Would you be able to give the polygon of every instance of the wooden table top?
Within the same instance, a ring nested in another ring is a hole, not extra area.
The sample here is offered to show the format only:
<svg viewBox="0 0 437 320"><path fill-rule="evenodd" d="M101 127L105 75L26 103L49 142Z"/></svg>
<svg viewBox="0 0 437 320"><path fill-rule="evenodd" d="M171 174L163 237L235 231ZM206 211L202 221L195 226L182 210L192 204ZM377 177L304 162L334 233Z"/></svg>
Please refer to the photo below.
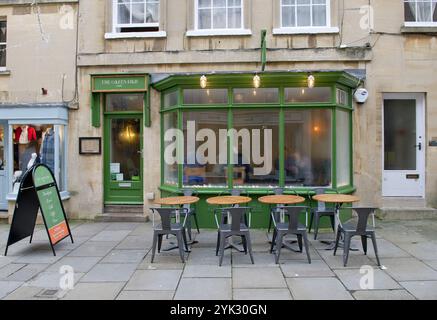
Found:
<svg viewBox="0 0 437 320"><path fill-rule="evenodd" d="M206 203L213 205L231 205L244 204L250 202L252 199L250 197L240 196L218 196L216 197L208 198Z"/></svg>
<svg viewBox="0 0 437 320"><path fill-rule="evenodd" d="M295 204L305 202L305 198L301 197L302 196L290 195L270 195L268 196L264 196L259 198L258 201L265 204Z"/></svg>
<svg viewBox="0 0 437 320"><path fill-rule="evenodd" d="M323 202L332 203L351 203L360 201L360 198L356 196L341 194L320 194L318 195L313 196L314 200Z"/></svg>
<svg viewBox="0 0 437 320"><path fill-rule="evenodd" d="M177 205L192 204L198 202L200 199L198 197L190 196L178 196L176 197L172 197L162 198L154 201L155 204L162 205Z"/></svg>

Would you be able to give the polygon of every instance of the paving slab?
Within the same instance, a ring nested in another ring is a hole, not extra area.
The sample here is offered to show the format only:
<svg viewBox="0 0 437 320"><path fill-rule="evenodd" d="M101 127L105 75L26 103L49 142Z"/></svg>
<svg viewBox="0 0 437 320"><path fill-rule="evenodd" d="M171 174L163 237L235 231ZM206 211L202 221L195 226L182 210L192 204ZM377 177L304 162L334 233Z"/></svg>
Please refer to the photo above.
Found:
<svg viewBox="0 0 437 320"><path fill-rule="evenodd" d="M376 262L371 259L367 256L360 252L350 252L347 265L348 266L344 267L343 260L343 251L338 249L336 257L333 255L333 251L321 250L317 250L322 258L328 265L331 269L358 268L358 269L365 265L368 265L372 266L377 267ZM383 265L384 260L380 261Z"/></svg>
<svg viewBox="0 0 437 320"><path fill-rule="evenodd" d="M57 272L59 272L60 268L64 266L69 266L73 268L74 272L82 273L86 273L87 272L103 258L99 257L74 257L66 256L61 259L57 262L49 267L46 271Z"/></svg>
<svg viewBox="0 0 437 320"><path fill-rule="evenodd" d="M404 250L413 256L421 260L437 260L437 241L429 241L425 242L417 242L403 243L399 243L399 246Z"/></svg>
<svg viewBox="0 0 437 320"><path fill-rule="evenodd" d="M183 278L180 282L175 294L174 300L228 300L232 299L232 280L229 278Z"/></svg>
<svg viewBox="0 0 437 320"><path fill-rule="evenodd" d="M108 231L116 231L125 230L130 231L130 232L134 230L138 227L144 224L140 223L130 222L114 222L112 223L111 223L103 230Z"/></svg>
<svg viewBox="0 0 437 320"><path fill-rule="evenodd" d="M101 231L91 238L90 241L97 241L99 242L104 241L108 241L112 242L116 241L119 242L123 240L127 237L130 232L129 230L103 230L105 231Z"/></svg>
<svg viewBox="0 0 437 320"><path fill-rule="evenodd" d="M46 264L29 264L24 267L20 269L6 278L5 280L12 281L28 281L39 273L46 269L50 265Z"/></svg>
<svg viewBox="0 0 437 320"><path fill-rule="evenodd" d="M126 282L130 279L136 268L138 264L130 264L126 263L122 264L101 264L99 263L92 268L85 276L81 278L80 282Z"/></svg>
<svg viewBox="0 0 437 320"><path fill-rule="evenodd" d="M210 265L186 265L183 272L182 277L185 278L231 278L231 266L222 266L222 267Z"/></svg>
<svg viewBox="0 0 437 320"><path fill-rule="evenodd" d="M1 268L11 263L17 259L17 257L12 257L8 256L6 257L2 255L0 255L0 268Z"/></svg>
<svg viewBox="0 0 437 320"><path fill-rule="evenodd" d="M423 262L432 268L437 271L437 260L424 260Z"/></svg>
<svg viewBox="0 0 437 320"><path fill-rule="evenodd" d="M250 301L257 300L292 300L292 297L288 289L233 289L233 299L236 300L252 300Z"/></svg>
<svg viewBox="0 0 437 320"><path fill-rule="evenodd" d="M5 266L0 269L0 280L2 280L8 277L12 274L16 272L22 268L26 266L26 264L23 264L11 263Z"/></svg>
<svg viewBox="0 0 437 320"><path fill-rule="evenodd" d="M362 290L353 292L353 295L356 300L415 300L415 297L413 296L405 290Z"/></svg>
<svg viewBox="0 0 437 320"><path fill-rule="evenodd" d="M52 264L59 260L64 256L71 252L67 250L56 250L55 248L56 252L56 256L54 256L52 252L44 250L45 251L37 250L33 251L26 254L18 258L14 261L15 263L40 264Z"/></svg>
<svg viewBox="0 0 437 320"><path fill-rule="evenodd" d="M411 254L401 248L397 245L396 246L393 242L383 239L377 239L378 257L379 255L380 259L385 258L409 257L411 257ZM370 239L368 241L368 256L372 258L375 258L374 249Z"/></svg>
<svg viewBox="0 0 437 320"><path fill-rule="evenodd" d="M185 264L182 263L180 258L178 254L172 253L171 252L159 254L160 255L155 255L154 263L151 263L151 256L150 251L148 254L139 265L137 269L152 270L181 270L184 268Z"/></svg>
<svg viewBox="0 0 437 320"><path fill-rule="evenodd" d="M73 235L73 237L90 237L94 236L101 231L108 227L109 223L100 223L88 222L90 223L85 223L75 228L74 227L74 231L72 231Z"/></svg>
<svg viewBox="0 0 437 320"><path fill-rule="evenodd" d="M292 295L294 299L299 300L352 300L354 299L338 279L330 277L332 278L291 278L287 279L287 283Z"/></svg>
<svg viewBox="0 0 437 320"><path fill-rule="evenodd" d="M418 299L423 300L437 300L437 281L410 281L406 282L400 282L401 285L413 295Z"/></svg>
<svg viewBox="0 0 437 320"><path fill-rule="evenodd" d="M114 300L122 289L125 283L121 282L114 283L78 283L73 290L69 291L62 299L67 300Z"/></svg>
<svg viewBox="0 0 437 320"><path fill-rule="evenodd" d="M123 291L118 295L117 300L172 300L174 295L174 291Z"/></svg>
<svg viewBox="0 0 437 320"><path fill-rule="evenodd" d="M213 247L205 248L195 248L197 247L192 248L191 252L187 260L187 265L211 265L218 266L219 262L219 258L216 254L215 249L215 244ZM223 259L223 263L222 266L227 266L231 265L231 259L232 251L232 249L225 250L225 255Z"/></svg>
<svg viewBox="0 0 437 320"><path fill-rule="evenodd" d="M48 300L46 297L46 299L37 297L37 295L41 294L41 293L46 290L40 287L21 286L17 289L2 299L7 300ZM55 298L49 300L58 299L57 298L57 297L53 297Z"/></svg>
<svg viewBox="0 0 437 320"><path fill-rule="evenodd" d="M176 290L178 284L183 270L137 270L133 275L127 284L124 290L147 290L168 291L172 291Z"/></svg>
<svg viewBox="0 0 437 320"><path fill-rule="evenodd" d="M153 240L152 236L148 237L146 237L143 235L136 236L132 235L130 235L126 237L118 244L116 248L119 249L132 249L145 250L149 250L152 246L152 240Z"/></svg>
<svg viewBox="0 0 437 320"><path fill-rule="evenodd" d="M373 289L377 290L388 289L401 289L402 287L387 274L383 270L377 269L372 269L373 276L369 272L370 269L364 270L362 274L360 269L347 269L343 270L339 269L335 269L335 273L348 290L358 290ZM373 278L373 284L369 282Z"/></svg>
<svg viewBox="0 0 437 320"><path fill-rule="evenodd" d="M279 267L266 269L261 267L257 268L233 268L233 288L286 288L286 283L282 273Z"/></svg>
<svg viewBox="0 0 437 320"><path fill-rule="evenodd" d="M107 241L103 242L88 241L79 247L68 254L68 256L85 257L103 257L107 255L118 243L119 242L111 242Z"/></svg>
<svg viewBox="0 0 437 320"><path fill-rule="evenodd" d="M147 253L146 251L142 250L112 250L112 251L108 253L108 255L100 262L103 263L134 263L138 264L143 260Z"/></svg>
<svg viewBox="0 0 437 320"><path fill-rule="evenodd" d="M286 278L303 277L328 277L335 276L334 274L327 264L322 260L313 260L311 264L306 261L302 260L298 260L294 261L293 260L289 261L284 261L280 263L280 267L283 273Z"/></svg>
<svg viewBox="0 0 437 320"><path fill-rule="evenodd" d="M254 252L253 253L254 260L254 264L251 263L250 256L240 252L233 250L232 255L232 266L237 268L240 267L248 268L257 267L279 267L276 265L274 255L268 253Z"/></svg>
<svg viewBox="0 0 437 320"><path fill-rule="evenodd" d="M384 259L383 265L387 268L385 271L392 276L395 280L400 281L410 281L437 280L437 271L420 261L414 258L392 258L390 259Z"/></svg>
<svg viewBox="0 0 437 320"><path fill-rule="evenodd" d="M22 285L23 285L24 282L18 281L0 281L0 299L4 298L6 296L15 290Z"/></svg>

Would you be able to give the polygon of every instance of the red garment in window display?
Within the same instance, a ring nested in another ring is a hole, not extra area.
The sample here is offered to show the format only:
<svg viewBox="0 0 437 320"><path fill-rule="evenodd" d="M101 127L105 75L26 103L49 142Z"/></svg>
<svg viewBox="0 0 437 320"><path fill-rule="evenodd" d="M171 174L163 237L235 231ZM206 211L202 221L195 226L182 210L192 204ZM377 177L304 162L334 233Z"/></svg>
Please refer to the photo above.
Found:
<svg viewBox="0 0 437 320"><path fill-rule="evenodd" d="M35 141L36 139L36 132L35 128L29 126L28 129L28 139L29 143L31 141Z"/></svg>
<svg viewBox="0 0 437 320"><path fill-rule="evenodd" d="M22 128L20 127L19 127L15 129L14 132L14 141L18 142L20 138L22 132Z"/></svg>

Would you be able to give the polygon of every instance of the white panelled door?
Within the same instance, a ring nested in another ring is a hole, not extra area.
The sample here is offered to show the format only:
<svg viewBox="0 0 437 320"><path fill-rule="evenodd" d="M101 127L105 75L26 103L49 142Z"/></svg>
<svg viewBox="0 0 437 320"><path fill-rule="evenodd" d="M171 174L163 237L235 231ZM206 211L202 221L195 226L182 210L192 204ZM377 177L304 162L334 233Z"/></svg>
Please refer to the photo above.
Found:
<svg viewBox="0 0 437 320"><path fill-rule="evenodd" d="M425 183L425 152L426 148L425 141L425 98L424 94L391 93L389 94L384 94L383 109L383 170L382 195L386 197L424 197Z"/></svg>

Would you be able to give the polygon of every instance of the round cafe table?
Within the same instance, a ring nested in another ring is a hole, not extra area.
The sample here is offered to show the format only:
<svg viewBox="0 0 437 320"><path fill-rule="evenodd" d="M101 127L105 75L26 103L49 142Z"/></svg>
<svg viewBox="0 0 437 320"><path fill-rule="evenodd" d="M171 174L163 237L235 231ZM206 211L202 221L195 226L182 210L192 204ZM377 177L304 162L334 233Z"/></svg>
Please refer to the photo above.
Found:
<svg viewBox="0 0 437 320"><path fill-rule="evenodd" d="M352 203L360 201L359 197L351 195L337 194L320 194L319 195L315 195L312 199L323 202L328 203L333 203L335 207L335 222L334 241L332 241L330 247L326 250L333 250L335 247L335 240L338 230L339 226L341 226L340 215L340 209L343 204L348 203ZM343 239L340 239L339 247L343 248ZM351 248L351 250L357 250L352 248Z"/></svg>
<svg viewBox="0 0 437 320"><path fill-rule="evenodd" d="M172 206L176 206L180 207L184 205L197 203L200 199L200 198L193 196L178 196L174 197L168 197L159 199L154 201L155 204L159 205ZM162 251L169 251L178 248L178 246L171 242L171 246L167 248L162 249ZM176 208L175 213L176 223L180 223L180 211ZM196 241L192 241L189 244L191 245L199 242ZM189 219L189 217L186 218Z"/></svg>
<svg viewBox="0 0 437 320"><path fill-rule="evenodd" d="M275 205L281 206L288 205L299 204L305 202L305 198L295 195L267 195L269 196L264 196L259 198L258 201L264 204ZM284 224L285 218L285 212L279 208L280 216L280 222ZM297 251L289 246L284 242L284 246L293 251ZM296 243L296 241L291 241L290 244Z"/></svg>
<svg viewBox="0 0 437 320"><path fill-rule="evenodd" d="M240 196L217 196L215 197L211 197L206 200L208 204L213 205L220 205L235 206L248 203L252 200L250 197ZM224 249L228 249L232 247L241 252L245 251L241 248L240 248L235 244L231 241L229 241L229 246ZM228 222L229 220L229 215L228 217Z"/></svg>

